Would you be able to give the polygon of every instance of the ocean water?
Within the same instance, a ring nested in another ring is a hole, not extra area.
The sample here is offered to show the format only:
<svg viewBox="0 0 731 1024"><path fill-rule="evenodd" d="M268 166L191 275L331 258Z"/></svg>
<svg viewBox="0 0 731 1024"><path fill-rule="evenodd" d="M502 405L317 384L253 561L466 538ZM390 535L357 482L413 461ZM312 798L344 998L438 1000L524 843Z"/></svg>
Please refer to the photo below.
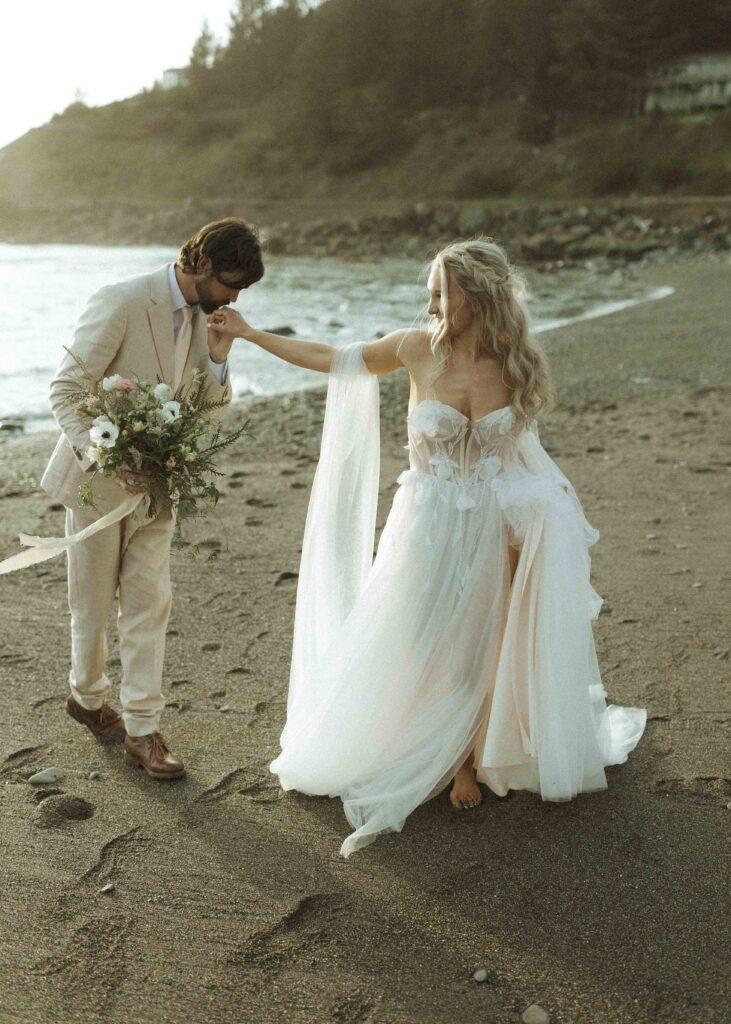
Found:
<svg viewBox="0 0 731 1024"><path fill-rule="evenodd" d="M103 285L155 269L175 258L176 250L163 247L108 247L65 245L0 245L0 422L14 421L28 433L54 428L48 401L48 385L63 354L62 346L71 344L74 326L89 296ZM427 307L426 267L416 260L387 258L370 261L346 262L332 258L268 258L264 280L240 294L237 306L253 325L266 331L289 326L300 337L340 346L355 341L366 341L421 320ZM585 318L604 315L640 301L659 297L668 290L649 291L625 271L599 274L590 270L571 270L553 274L527 273L530 289L528 300L534 330L540 331ZM323 383L322 376L284 363L244 341L235 342L230 361L234 394L237 399L296 390Z"/></svg>

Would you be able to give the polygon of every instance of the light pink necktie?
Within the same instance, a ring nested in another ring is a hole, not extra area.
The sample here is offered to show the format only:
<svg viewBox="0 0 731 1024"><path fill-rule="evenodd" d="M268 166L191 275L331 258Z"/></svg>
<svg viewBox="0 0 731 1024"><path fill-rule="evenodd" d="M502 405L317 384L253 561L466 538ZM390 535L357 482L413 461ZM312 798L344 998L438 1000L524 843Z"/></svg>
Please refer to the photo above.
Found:
<svg viewBox="0 0 731 1024"><path fill-rule="evenodd" d="M192 337L193 308L187 305L182 308L183 321L177 332L175 340L175 357L174 366L175 370L174 389L177 390L181 383Z"/></svg>

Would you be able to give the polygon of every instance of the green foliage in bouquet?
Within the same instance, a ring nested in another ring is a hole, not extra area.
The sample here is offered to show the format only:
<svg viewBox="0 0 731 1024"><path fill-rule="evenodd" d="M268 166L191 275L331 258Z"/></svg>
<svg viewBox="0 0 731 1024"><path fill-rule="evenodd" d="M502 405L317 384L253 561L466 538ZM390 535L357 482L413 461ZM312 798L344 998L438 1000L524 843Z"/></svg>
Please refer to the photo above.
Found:
<svg viewBox="0 0 731 1024"><path fill-rule="evenodd" d="M82 507L95 507L92 484L95 473L122 478L131 470L149 477L147 517L151 518L168 509L175 517L177 530L185 518L205 516L221 497L213 478L222 475L215 465L217 455L248 433L247 424L226 434L214 417L216 410L224 408L228 402L211 400L204 374L195 369L193 384L187 388L181 386L175 391L160 379L154 384L135 377L130 380L117 375L96 380L78 355L66 348L79 368L76 386L70 390L64 404L73 407L75 413L89 430L89 446L81 453L99 466L92 478L79 487L79 502Z"/></svg>

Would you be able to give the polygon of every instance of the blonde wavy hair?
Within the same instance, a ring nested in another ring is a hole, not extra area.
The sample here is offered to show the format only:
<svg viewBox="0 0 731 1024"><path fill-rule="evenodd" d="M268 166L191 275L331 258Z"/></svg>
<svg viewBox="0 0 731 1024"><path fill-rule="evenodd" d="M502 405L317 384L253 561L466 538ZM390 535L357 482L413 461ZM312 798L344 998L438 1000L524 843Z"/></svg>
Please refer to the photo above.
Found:
<svg viewBox="0 0 731 1024"><path fill-rule="evenodd" d="M478 352L501 362L504 383L512 390L511 405L518 426L549 411L556 401L548 362L539 344L531 337L527 312L523 298L527 291L525 279L510 262L503 248L490 238L481 237L470 240L453 242L438 252L432 263L441 273L441 325L432 333L431 350L439 364L439 375L447 368L453 343L449 333L450 317L454 311L449 309L448 288L450 280L456 285L471 308L477 321Z"/></svg>

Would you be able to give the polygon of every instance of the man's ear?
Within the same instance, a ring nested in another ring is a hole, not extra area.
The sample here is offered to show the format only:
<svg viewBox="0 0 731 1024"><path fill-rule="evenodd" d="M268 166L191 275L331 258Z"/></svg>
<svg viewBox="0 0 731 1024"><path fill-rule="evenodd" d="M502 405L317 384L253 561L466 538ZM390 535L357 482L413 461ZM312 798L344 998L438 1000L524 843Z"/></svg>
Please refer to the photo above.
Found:
<svg viewBox="0 0 731 1024"><path fill-rule="evenodd" d="M212 262L208 256L201 254L197 262L197 273L199 274L208 275L212 268Z"/></svg>

